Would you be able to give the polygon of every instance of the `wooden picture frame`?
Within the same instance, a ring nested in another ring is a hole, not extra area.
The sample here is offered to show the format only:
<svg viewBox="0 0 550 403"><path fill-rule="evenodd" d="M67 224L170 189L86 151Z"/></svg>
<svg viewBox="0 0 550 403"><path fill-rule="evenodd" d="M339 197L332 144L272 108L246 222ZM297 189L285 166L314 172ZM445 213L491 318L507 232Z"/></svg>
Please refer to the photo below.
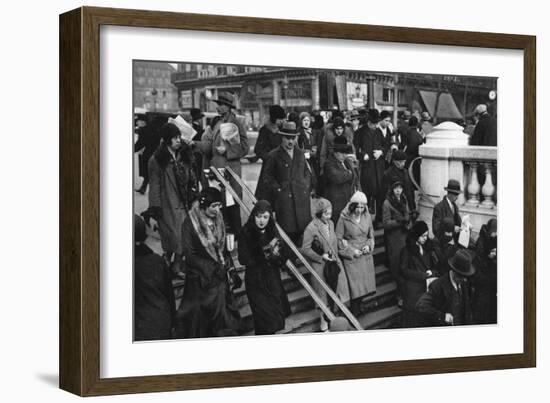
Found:
<svg viewBox="0 0 550 403"><path fill-rule="evenodd" d="M303 382L439 373L533 367L536 363L536 139L535 133L536 112L536 40L534 36L362 25L307 21L286 20L87 7L83 7L60 15L60 319L60 388L76 394L86 396ZM102 25L179 29L207 31L376 41L523 50L524 54L524 241L523 294L524 300L523 353L497 355L317 366L118 378L100 378L99 252L100 228L99 119L100 29Z"/></svg>

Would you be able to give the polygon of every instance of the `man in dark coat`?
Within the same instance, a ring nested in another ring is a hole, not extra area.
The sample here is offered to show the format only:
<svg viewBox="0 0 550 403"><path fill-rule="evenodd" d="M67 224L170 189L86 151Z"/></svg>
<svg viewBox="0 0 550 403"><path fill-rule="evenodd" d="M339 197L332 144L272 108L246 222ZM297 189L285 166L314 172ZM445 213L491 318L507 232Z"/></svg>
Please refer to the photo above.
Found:
<svg viewBox="0 0 550 403"><path fill-rule="evenodd" d="M269 110L270 117L268 122L261 127L259 131L257 141L255 145L254 150L256 157L262 159L262 164L255 193L256 199L259 200L265 199L267 195L263 183L263 173L269 152L278 147L281 143L281 135L279 134L279 130L283 123L286 115L284 109L278 105L272 105Z"/></svg>
<svg viewBox="0 0 550 403"><path fill-rule="evenodd" d="M359 188L359 179L352 161L347 156L352 152L352 148L347 143L345 137L336 137L334 141L332 154L325 163L323 168L324 176L324 196L332 203L333 213L331 218L334 223L337 223L341 212L349 201L351 197Z"/></svg>
<svg viewBox="0 0 550 403"><path fill-rule="evenodd" d="M282 144L269 153L265 165L262 185L265 186L267 199L274 208L276 215L276 220L295 243L299 240L307 224L311 221L310 204L310 194L314 185L312 171L305 157L304 152L297 147L298 131L294 122L285 122L280 130L282 137Z"/></svg>
<svg viewBox="0 0 550 403"><path fill-rule="evenodd" d="M400 150L395 150L392 154L392 164L384 173L382 183L382 187L387 195L387 193L393 183L397 182L401 182L403 187L403 192L405 196L409 210L412 214L416 209L414 187L411 181L408 173L405 168L406 158L406 154Z"/></svg>
<svg viewBox="0 0 550 403"><path fill-rule="evenodd" d="M444 217L451 217L454 222L454 232L459 233L462 222L456 202L458 195L462 192L460 188L460 183L456 180L450 179L446 188L447 194L434 208L432 219L432 232L437 239L442 237L442 225Z"/></svg>
<svg viewBox="0 0 550 403"><path fill-rule="evenodd" d="M412 116L409 120L409 128L407 134L407 146L405 150L407 157L407 161L406 166L407 170L411 164L419 155L419 148L424 142L424 138L419 127L419 122L417 116ZM416 160L413 167L413 176L416 182L420 185L421 175L421 168L420 170L421 162Z"/></svg>
<svg viewBox="0 0 550 403"><path fill-rule="evenodd" d="M497 146L497 122L487 111L487 107L485 104L481 104L476 107L474 114L478 121L473 134L470 140L470 145L485 146Z"/></svg>
<svg viewBox="0 0 550 403"><path fill-rule="evenodd" d="M149 182L148 165L149 160L159 145L160 141L160 136L158 131L160 127L158 119L149 124L147 123L144 116L139 116L144 125L135 130L139 137L134 146L134 152L144 151L139 156L139 174L143 179L142 186L136 191L144 195Z"/></svg>
<svg viewBox="0 0 550 403"><path fill-rule="evenodd" d="M360 179L362 191L367 195L370 213L374 213L375 203L382 184L382 180L385 169L384 151L384 142L382 137L377 130L377 124L379 120L379 112L375 109L368 110L367 124L358 129L354 139L357 158L360 164ZM376 206L378 210L383 206Z"/></svg>
<svg viewBox="0 0 550 403"><path fill-rule="evenodd" d="M170 272L163 258L152 251L145 243L147 237L145 223L141 217L134 215L134 240L135 244L134 251L134 338L137 341L171 339L173 322L175 314L175 301Z"/></svg>
<svg viewBox="0 0 550 403"><path fill-rule="evenodd" d="M439 326L448 325L467 325L476 323L475 317L474 304L476 297L476 290L472 285L470 280L476 271L470 254L465 248L457 251L453 257L449 259L449 265L452 270L448 273L434 281L429 286L428 291L421 296L416 305L416 309L420 316L425 320L427 325Z"/></svg>
<svg viewBox="0 0 550 403"><path fill-rule="evenodd" d="M202 120L205 115L197 108L192 108L190 111L192 126L196 133L193 137L192 141L201 141L203 134L205 130L202 124ZM193 154L195 161L195 174L197 178L201 178L202 176L203 157L201 152L199 150L195 150Z"/></svg>

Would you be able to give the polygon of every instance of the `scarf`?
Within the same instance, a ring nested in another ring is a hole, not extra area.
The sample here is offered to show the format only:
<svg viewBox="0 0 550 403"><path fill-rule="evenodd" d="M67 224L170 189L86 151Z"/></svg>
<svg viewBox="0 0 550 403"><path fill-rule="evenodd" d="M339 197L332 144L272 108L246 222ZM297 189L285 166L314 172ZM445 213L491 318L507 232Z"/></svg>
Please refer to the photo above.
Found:
<svg viewBox="0 0 550 403"><path fill-rule="evenodd" d="M401 194L401 197L398 199L394 194L392 189L390 189L388 193L387 198L392 206L404 216L405 216L407 208L407 202L406 198L404 194Z"/></svg>
<svg viewBox="0 0 550 403"><path fill-rule="evenodd" d="M215 218L210 218L206 216L204 210L200 209L197 202L195 203L189 212L189 217L202 245L210 256L217 262L225 265L225 259L223 255L225 244L225 228L222 214L219 211ZM213 227L212 229L208 223L209 219L213 221Z"/></svg>

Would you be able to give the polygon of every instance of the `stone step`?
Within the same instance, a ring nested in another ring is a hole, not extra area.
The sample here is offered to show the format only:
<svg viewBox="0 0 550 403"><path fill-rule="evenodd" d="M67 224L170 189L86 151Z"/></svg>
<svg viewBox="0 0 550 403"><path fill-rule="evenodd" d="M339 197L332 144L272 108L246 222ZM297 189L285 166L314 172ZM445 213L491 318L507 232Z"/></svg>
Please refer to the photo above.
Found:
<svg viewBox="0 0 550 403"><path fill-rule="evenodd" d="M387 328L394 327L400 323L402 311L397 305L393 305L388 307L375 311L359 316L358 319L359 322L365 330Z"/></svg>

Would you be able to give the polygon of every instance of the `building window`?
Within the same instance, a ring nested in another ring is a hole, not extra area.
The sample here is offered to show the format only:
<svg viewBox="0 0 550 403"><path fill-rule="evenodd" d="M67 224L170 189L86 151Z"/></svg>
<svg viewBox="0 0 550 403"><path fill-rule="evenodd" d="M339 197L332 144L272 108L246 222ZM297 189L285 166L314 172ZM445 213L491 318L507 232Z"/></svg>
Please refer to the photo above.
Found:
<svg viewBox="0 0 550 403"><path fill-rule="evenodd" d="M389 88L383 88L382 99L383 102L392 103L393 101L393 90Z"/></svg>
<svg viewBox="0 0 550 403"><path fill-rule="evenodd" d="M399 104L403 104L406 103L406 93L404 89L399 89L398 92L398 102Z"/></svg>

